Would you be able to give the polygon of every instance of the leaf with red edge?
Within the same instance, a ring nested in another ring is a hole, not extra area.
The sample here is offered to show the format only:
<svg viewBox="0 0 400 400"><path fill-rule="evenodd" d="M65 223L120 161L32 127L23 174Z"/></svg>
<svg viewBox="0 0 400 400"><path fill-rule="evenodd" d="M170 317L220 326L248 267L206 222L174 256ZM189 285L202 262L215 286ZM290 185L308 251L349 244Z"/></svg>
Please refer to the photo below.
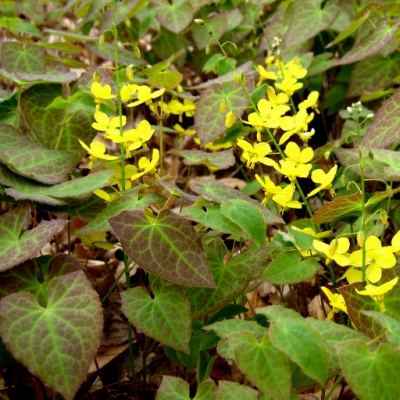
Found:
<svg viewBox="0 0 400 400"><path fill-rule="evenodd" d="M172 149L167 153L179 156L184 158L183 163L188 166L195 165L204 165L212 171L222 169L226 169L230 167L235 164L235 160L232 149L225 150L211 153L195 149L193 150L178 150Z"/></svg>
<svg viewBox="0 0 400 400"><path fill-rule="evenodd" d="M55 390L59 392L68 400L72 400L85 377L99 344L103 326L103 314L98 295L93 289L82 271L77 271L52 280L47 288L48 300L46 307L41 306L31 293L24 292L9 295L1 300L0 309L0 328L1 336L14 357L24 365L35 375Z"/></svg>
<svg viewBox="0 0 400 400"><path fill-rule="evenodd" d="M215 284L203 249L198 235L188 220L173 213L167 209L163 209L153 222L148 219L143 211L136 210L132 211L124 211L108 220L124 250L131 259L141 267L150 272L169 281L183 285L207 287L215 288Z"/></svg>
<svg viewBox="0 0 400 400"><path fill-rule="evenodd" d="M361 143L364 146L372 149L377 148L385 148L389 147L394 143L400 140L400 89L397 89L395 93L388 99L384 101L375 116L374 122L370 126L366 134L363 138Z"/></svg>
<svg viewBox="0 0 400 400"><path fill-rule="evenodd" d="M397 31L400 24L400 20L392 25L389 25L387 18L384 18L378 23L376 28L372 28L370 32L360 41L356 43L350 51L346 52L344 56L338 61L337 65L342 65L356 62L376 53L385 47L391 40Z"/></svg>
<svg viewBox="0 0 400 400"><path fill-rule="evenodd" d="M4 271L15 266L32 257L55 235L57 231L67 223L67 221L58 220L46 221L42 221L35 229L27 230L31 222L31 214L29 205L25 204L20 204L13 210L8 212L0 216L0 244L1 242L0 256L2 263L0 266L0 271Z"/></svg>
<svg viewBox="0 0 400 400"><path fill-rule="evenodd" d="M2 64L7 71L11 73L19 72L36 73L41 74L46 73L46 69L43 49L35 44L26 44L24 48L17 42L8 41L3 43L1 47L1 51L0 55Z"/></svg>
<svg viewBox="0 0 400 400"><path fill-rule="evenodd" d="M123 311L133 325L141 329L148 335L160 342L176 349L189 353L189 343L191 336L191 320L189 303L185 294L180 286L157 279L153 284L154 298L151 298L147 290L141 287L130 289L121 293Z"/></svg>

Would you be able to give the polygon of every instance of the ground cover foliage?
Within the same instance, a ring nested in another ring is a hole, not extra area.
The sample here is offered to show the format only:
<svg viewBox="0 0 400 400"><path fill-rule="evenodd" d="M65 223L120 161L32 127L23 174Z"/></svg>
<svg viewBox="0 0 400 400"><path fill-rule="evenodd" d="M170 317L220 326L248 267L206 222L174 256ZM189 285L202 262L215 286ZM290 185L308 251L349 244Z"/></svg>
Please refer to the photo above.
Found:
<svg viewBox="0 0 400 400"><path fill-rule="evenodd" d="M399 399L398 374L400 363L400 287L398 283L400 247L400 152L400 2L391 0L208 0L9 0L0 2L1 47L0 52L0 192L2 203L0 219L0 336L1 398L18 399L250 399Z"/></svg>

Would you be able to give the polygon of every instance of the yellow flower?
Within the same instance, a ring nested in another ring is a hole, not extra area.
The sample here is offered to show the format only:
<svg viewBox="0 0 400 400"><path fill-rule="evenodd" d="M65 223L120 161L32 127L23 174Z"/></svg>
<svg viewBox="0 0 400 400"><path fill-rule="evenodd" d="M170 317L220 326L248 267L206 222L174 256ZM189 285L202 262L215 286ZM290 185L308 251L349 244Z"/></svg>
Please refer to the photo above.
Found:
<svg viewBox="0 0 400 400"><path fill-rule="evenodd" d="M391 246L383 247L379 238L372 235L365 240L365 251L366 249L365 261L367 266L366 271L366 276L369 282L376 283L382 278L382 269L389 269L395 266L396 262L396 258L393 254L393 250ZM355 251L350 255L350 260L355 267L362 267L362 249Z"/></svg>
<svg viewBox="0 0 400 400"><path fill-rule="evenodd" d="M313 91L308 95L307 99L297 105L299 109L304 109L311 108L315 110L318 114L320 113L318 109L318 104L319 92L315 91Z"/></svg>
<svg viewBox="0 0 400 400"><path fill-rule="evenodd" d="M104 200L109 204L106 205L108 205L113 201L121 197L121 194L117 193L118 192L111 193L111 194L101 189L97 189L93 191L93 195L94 194Z"/></svg>
<svg viewBox="0 0 400 400"><path fill-rule="evenodd" d="M337 170L337 165L333 165L335 166L331 168L328 173L326 173L321 169L314 170L311 175L311 178L313 182L318 184L321 186L319 186L315 189L309 193L307 197L313 196L317 193L322 190L329 190L330 193L333 198L335 196L335 192L332 187L332 182L336 174Z"/></svg>
<svg viewBox="0 0 400 400"><path fill-rule="evenodd" d="M302 67L300 61L300 59L296 59L288 62L283 67L284 72L280 71L279 75L283 78L287 79L288 78L292 78L301 79L307 75L307 70Z"/></svg>
<svg viewBox="0 0 400 400"><path fill-rule="evenodd" d="M106 114L97 110L94 115L96 122L92 123L92 127L98 131L106 131L106 136L114 134L120 135L120 117L118 116L110 119L107 114ZM121 120L122 122L122 128L127 122L126 116L122 116Z"/></svg>
<svg viewBox="0 0 400 400"><path fill-rule="evenodd" d="M362 275L362 271L357 268L353 266L353 267L348 268L342 278L345 278L348 282L350 284L357 282L363 282Z"/></svg>
<svg viewBox="0 0 400 400"><path fill-rule="evenodd" d="M265 142L256 143L254 146L244 140L238 140L237 145L244 150L243 154L243 158L247 161L247 168L254 169L255 163L260 162L265 165L273 166L277 163L271 159L264 156L269 155L272 151L269 144Z"/></svg>
<svg viewBox="0 0 400 400"><path fill-rule="evenodd" d="M128 107L132 107L145 103L149 106L152 102L152 99L156 98L160 96L165 92L165 88L160 89L152 93L150 87L146 86L142 85L144 86L138 86L137 91L137 96L138 100L132 103L128 104Z"/></svg>
<svg viewBox="0 0 400 400"><path fill-rule="evenodd" d="M194 135L196 132L196 130L192 129L187 129L185 130L182 126L177 123L173 126L173 129L180 135Z"/></svg>
<svg viewBox="0 0 400 400"><path fill-rule="evenodd" d="M313 127L311 130L312 131L304 132L303 131L297 132L298 135L301 139L305 145L306 147L308 144L308 142L311 137L315 134L315 131Z"/></svg>
<svg viewBox="0 0 400 400"><path fill-rule="evenodd" d="M289 96L293 95L294 92L302 88L303 87L303 83L297 82L297 79L293 77L289 77L291 78L285 78L279 83L275 83L275 87L276 87L285 93Z"/></svg>
<svg viewBox="0 0 400 400"><path fill-rule="evenodd" d="M322 238L330 236L332 233L331 231L315 232L312 228L308 227L301 229L295 226L291 226L292 229L306 234L312 236L316 238Z"/></svg>
<svg viewBox="0 0 400 400"><path fill-rule="evenodd" d="M152 173L153 174L158 178L157 174L156 173L156 166L158 162L159 158L159 150L154 148L152 154L152 158L151 162L147 157L141 157L138 163L138 169L142 170L142 171L132 175L131 180L133 181L144 175L148 173Z"/></svg>
<svg viewBox="0 0 400 400"><path fill-rule="evenodd" d="M280 210L281 213L283 213L284 208L288 207L291 208L301 209L302 208L302 204L296 200L292 200L295 191L292 185L288 185L284 188L278 187L281 189L280 193L275 194L272 198L273 201L280 205L281 209Z"/></svg>
<svg viewBox="0 0 400 400"><path fill-rule="evenodd" d="M282 136L278 144L284 144L293 134L308 130L308 123L312 121L314 117L314 113L308 114L306 109L300 109L296 115L292 116L285 116L280 119L280 128L286 132Z"/></svg>
<svg viewBox="0 0 400 400"><path fill-rule="evenodd" d="M346 266L350 265L351 261L347 256L347 252L350 246L349 238L340 238L338 239L334 239L329 245L318 240L313 240L313 246L318 252L323 253L326 257L325 265L328 265L333 259L339 266Z"/></svg>
<svg viewBox="0 0 400 400"><path fill-rule="evenodd" d="M260 76L260 78L257 84L257 86L260 86L263 81L266 80L275 80L278 78L275 72L271 71L268 72L263 66L259 65L255 67Z"/></svg>
<svg viewBox="0 0 400 400"><path fill-rule="evenodd" d="M230 111L226 114L225 125L228 129L229 128L233 125L236 119L236 114L232 111Z"/></svg>
<svg viewBox="0 0 400 400"><path fill-rule="evenodd" d="M187 116L193 116L196 108L196 103L188 99L184 99L184 103L181 102L177 99L172 99L167 105L163 107L167 114L167 115L171 114L180 116L179 117L179 122L182 122L182 115L184 114Z"/></svg>
<svg viewBox="0 0 400 400"><path fill-rule="evenodd" d="M284 153L285 153L287 157L286 159L291 161L297 165L300 164L305 164L312 160L312 159L314 155L314 151L310 148L306 148L302 150L300 150L299 146L294 142L289 142L286 147Z"/></svg>
<svg viewBox="0 0 400 400"><path fill-rule="evenodd" d="M264 176L264 181L257 173L255 176L258 182L263 188L265 195L265 196L261 204L265 205L268 201L268 198L272 198L275 194L279 193L283 190L280 187L275 185L271 180L269 176Z"/></svg>
<svg viewBox="0 0 400 400"><path fill-rule="evenodd" d="M112 178L113 180L111 185L118 185L120 191L121 189L122 191L122 172L121 165L119 164L113 163L109 165L109 169L115 170L115 174ZM126 190L127 190L131 188L131 178L136 172L137 174L137 168L133 165L129 164L124 166L125 189Z"/></svg>
<svg viewBox="0 0 400 400"><path fill-rule="evenodd" d="M313 166L310 164L302 164L296 165L293 161L289 160L280 160L280 167L276 162L273 166L276 170L286 177L292 182L296 180L298 177L302 178L306 178L309 174L310 170Z"/></svg>
<svg viewBox="0 0 400 400"><path fill-rule="evenodd" d="M275 107L279 105L287 104L289 101L289 96L285 93L279 93L277 96L274 89L271 85L267 89L267 93L268 99L272 107Z"/></svg>
<svg viewBox="0 0 400 400"><path fill-rule="evenodd" d="M385 283L380 286L375 286L371 284L367 284L364 290L360 290L362 291L356 289L356 292L361 295L365 295L370 296L376 301L380 303L381 312L386 312L386 308L384 302L384 298L385 294L389 292L397 283L398 281L398 277L395 277L395 278Z"/></svg>
<svg viewBox="0 0 400 400"><path fill-rule="evenodd" d="M94 163L95 162L99 159L110 160L115 160L119 158L120 157L104 154L106 150L105 145L101 142L97 141L90 144L90 148L83 142L82 141L78 139L81 145L90 155L89 160L90 158L90 161L87 168L90 169L93 167Z"/></svg>
<svg viewBox="0 0 400 400"><path fill-rule="evenodd" d="M135 84L124 84L120 91L121 100L124 102L125 102L129 101L132 95L138 90L139 86Z"/></svg>
<svg viewBox="0 0 400 400"><path fill-rule="evenodd" d="M391 246L387 246L390 247L392 252L397 254L398 255L399 255L400 249L400 231L398 231L393 237L391 242Z"/></svg>
<svg viewBox="0 0 400 400"><path fill-rule="evenodd" d="M97 82L93 82L91 86L91 91L95 98L95 102L97 103L101 103L105 100L107 99L111 99L116 97L116 95L112 94L111 93L111 89L110 85L107 84L103 86L99 83Z"/></svg>
<svg viewBox="0 0 400 400"><path fill-rule="evenodd" d="M346 304L344 299L342 295L337 293L332 293L329 289L325 287L321 287L321 288L327 297L332 308L326 319L329 320L333 318L334 313L338 313L340 311L344 311L342 312L348 313Z"/></svg>

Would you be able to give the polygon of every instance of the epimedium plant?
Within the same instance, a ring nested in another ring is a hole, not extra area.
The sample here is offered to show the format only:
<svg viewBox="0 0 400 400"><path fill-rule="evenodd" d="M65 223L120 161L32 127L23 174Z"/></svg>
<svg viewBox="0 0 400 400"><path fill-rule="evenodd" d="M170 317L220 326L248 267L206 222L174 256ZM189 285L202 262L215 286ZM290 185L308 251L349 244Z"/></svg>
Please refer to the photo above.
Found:
<svg viewBox="0 0 400 400"><path fill-rule="evenodd" d="M68 1L46 15L44 3L8 2L3 6L0 22L11 35L1 46L1 75L13 90L3 99L0 126L0 181L6 212L1 216L0 235L2 241L0 334L9 352L43 382L69 400L75 396L96 353L103 330L102 304L117 285L115 281L101 300L85 268L71 254L71 218L86 221L76 235L92 248L123 248L126 290L121 293L122 308L128 320L128 340L132 347L132 325L161 345L166 356L176 365L196 373L196 395L183 378L164 376L156 398L217 399L229 398L296 399L301 388L321 385L321 398L329 398L338 386L347 384L360 399L399 398L395 368L400 365L398 259L400 249L398 187L400 165L398 147L399 81L398 44L399 8L391 2L342 4L341 0L276 2L214 1L140 1ZM278 286L282 304L255 309L242 299L262 281ZM217 356L239 366L249 384L208 379ZM306 294L296 297L310 280L314 279L325 320L308 318ZM61 228L69 232L66 253L51 257L37 255ZM41 26L72 14L80 19L74 31L48 28L44 32L63 39L56 43L45 39ZM249 184L241 191L221 183L221 171L235 168ZM112 62L112 66L87 65L63 54L79 54L85 51ZM147 279L131 289L130 274L135 266L146 272ZM172 160L181 160L188 173L186 181L172 175ZM293 307L285 307L284 287L292 290ZM210 172L210 177L189 181L193 173ZM78 66L87 69L78 79L69 68ZM36 215L37 210L60 216L54 219ZM132 351L130 347L131 375L135 378ZM331 136L322 143L316 139L325 133ZM174 198L181 202L175 211L171 210ZM108 231L117 239L106 240ZM7 359L4 345L2 366ZM76 167L87 154L87 161Z"/></svg>

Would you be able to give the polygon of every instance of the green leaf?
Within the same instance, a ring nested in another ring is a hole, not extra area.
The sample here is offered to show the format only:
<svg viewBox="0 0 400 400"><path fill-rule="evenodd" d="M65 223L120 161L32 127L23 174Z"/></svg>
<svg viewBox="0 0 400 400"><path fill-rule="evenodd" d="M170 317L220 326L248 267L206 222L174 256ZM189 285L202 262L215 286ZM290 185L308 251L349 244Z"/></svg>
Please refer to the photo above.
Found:
<svg viewBox="0 0 400 400"><path fill-rule="evenodd" d="M285 40L286 46L300 44L317 35L321 31L328 27L336 18L340 11L340 2L333 0L328 0L321 10L321 0L295 0L293 4L293 8L288 30L285 36Z"/></svg>
<svg viewBox="0 0 400 400"><path fill-rule="evenodd" d="M215 36L220 39L227 29L228 23L227 19L229 14L221 11L219 13L215 13L211 18L206 18L205 21L207 24L207 26L203 25L197 25L193 26L192 31L193 38L196 44L196 47L200 50L205 49L209 42L210 37L209 31L212 30ZM216 45L215 40L209 44L212 45Z"/></svg>
<svg viewBox="0 0 400 400"><path fill-rule="evenodd" d="M2 64L7 71L11 73L20 72L34 73L41 74L45 74L46 72L45 62L43 49L34 44L26 44L24 48L17 42L4 42L1 47L0 55Z"/></svg>
<svg viewBox="0 0 400 400"><path fill-rule="evenodd" d="M74 72L46 73L48 74L35 74L23 72L15 72L14 75L19 79L26 82L37 83L49 82L50 83L67 83L76 80L77 76Z"/></svg>
<svg viewBox="0 0 400 400"><path fill-rule="evenodd" d="M75 163L79 162L86 152L79 143L78 138L88 145L96 135L95 131L91 126L93 118L93 113L84 109L78 110L47 108L57 97L64 97L61 84L37 84L22 93L21 98L21 109L26 122L36 139L44 146L50 149L62 150L71 153L74 157Z"/></svg>
<svg viewBox="0 0 400 400"><path fill-rule="evenodd" d="M360 41L356 43L350 51L346 52L344 56L337 62L337 65L341 65L353 63L361 60L376 53L385 47L391 40L397 31L400 24L400 20L391 26L388 23L387 18L383 18L377 25L376 29L374 28Z"/></svg>
<svg viewBox="0 0 400 400"><path fill-rule="evenodd" d="M88 51L100 57L110 61L114 61L115 53L115 49L114 44L105 42L101 47L98 43L90 43L85 45ZM139 66L147 65L147 61L144 60L135 56L131 49L127 49L120 46L118 50L118 55L120 63L124 63L129 65L131 64Z"/></svg>
<svg viewBox="0 0 400 400"><path fill-rule="evenodd" d="M160 386L158 390L156 400L168 400L172 399L177 400L190 400L189 391L189 385L187 382L180 378L164 375Z"/></svg>
<svg viewBox="0 0 400 400"><path fill-rule="evenodd" d="M202 146L214 140L227 130L225 124L226 114L228 111L234 110L238 119L243 114L245 107L249 106L249 101L241 89L240 84L233 82L223 86L216 84L211 86L201 93L197 106L195 116L195 127ZM252 79L247 79L246 86L250 93L252 92L254 84ZM227 105L226 113L223 113L219 112L221 102L225 101ZM230 80L233 80L233 73L230 73Z"/></svg>
<svg viewBox="0 0 400 400"><path fill-rule="evenodd" d="M400 365L400 354L393 348L385 344L381 344L376 351L370 351L366 342L355 340L350 340L336 345L339 353L343 373L346 380L359 398L365 400L391 400L400 398L400 387L398 384L398 369Z"/></svg>
<svg viewBox="0 0 400 400"><path fill-rule="evenodd" d="M75 54L80 53L84 50L83 49L82 47L71 43L63 42L56 42L50 43L44 42L40 42L39 44L40 46L68 53Z"/></svg>
<svg viewBox="0 0 400 400"><path fill-rule="evenodd" d="M370 126L366 134L363 138L361 142L363 146L373 149L380 148L385 148L389 147L394 143L400 140L400 89L397 89L395 93L388 99L384 101L375 116L374 122Z"/></svg>
<svg viewBox="0 0 400 400"><path fill-rule="evenodd" d="M272 344L284 353L303 370L304 373L324 385L328 377L328 359L324 343L318 333L299 315L293 311L280 306L271 306L258 309L258 312L266 315L272 323L269 329L269 334Z"/></svg>
<svg viewBox="0 0 400 400"><path fill-rule="evenodd" d="M234 349L236 361L239 367L250 381L257 386L257 388L277 400L285 400L290 397L291 387L291 371L288 359L285 354L273 346L268 335L264 336L259 342L252 333L246 332L231 334L228 339L230 344Z"/></svg>
<svg viewBox="0 0 400 400"><path fill-rule="evenodd" d="M189 1L183 0L174 0L170 1L166 0L152 0L152 5L157 12L157 19L163 27L177 34L186 28L193 20L193 10L191 5Z"/></svg>
<svg viewBox="0 0 400 400"><path fill-rule="evenodd" d="M339 324L332 322L334 321L319 320L312 318L308 318L307 321L319 334L324 339L329 360L329 369L335 372L340 370L340 364L339 359L335 345L349 340L355 339L362 340L368 343L370 339L359 332L355 330Z"/></svg>
<svg viewBox="0 0 400 400"><path fill-rule="evenodd" d="M354 194L340 197L336 199L331 202L327 202L313 215L312 222L316 224L320 224L329 223L335 220L343 218L345 216L351 215L357 213L361 210L361 195L358 191Z"/></svg>
<svg viewBox="0 0 400 400"><path fill-rule="evenodd" d="M363 14L360 18L355 21L347 28L343 31L330 43L325 47L328 48L339 43L343 40L349 36L359 28L368 18L372 10L368 10L367 12Z"/></svg>
<svg viewBox="0 0 400 400"><path fill-rule="evenodd" d="M169 151L168 150L168 154L176 155L184 158L183 163L188 166L195 165L204 165L208 168L213 172L220 169L226 169L230 167L235 164L235 160L232 149L225 150L211 153L195 149L191 150L177 150L173 149Z"/></svg>
<svg viewBox="0 0 400 400"><path fill-rule="evenodd" d="M212 380L208 380L208 381L203 382L199 385L197 390L196 395L193 400L217 400L217 394L218 390L216 385Z"/></svg>
<svg viewBox="0 0 400 400"><path fill-rule="evenodd" d="M0 251L0 257L2 260L0 267L1 272L13 267L35 256L38 251L55 235L57 231L65 225L67 221L57 220L47 221L43 221L35 228L28 231L27 230L31 222L31 214L29 205L25 204L20 204L13 210L8 212L0 216L0 241L2 244Z"/></svg>
<svg viewBox="0 0 400 400"><path fill-rule="evenodd" d="M0 121L0 161L5 164L14 171L20 174L46 184L54 184L66 181L75 165L75 157L63 151L48 149L34 142L11 126Z"/></svg>
<svg viewBox="0 0 400 400"><path fill-rule="evenodd" d="M297 283L304 281L314 276L322 267L316 259L309 257L303 260L299 252L294 250L290 252L286 251L274 259L274 260L266 269L263 275L260 279L266 282L269 282L273 284L281 285Z"/></svg>
<svg viewBox="0 0 400 400"><path fill-rule="evenodd" d="M378 90L392 87L394 78L400 74L400 56L399 52L395 52L384 57L380 52L366 58L355 64L354 68L352 70L347 92L346 97L356 97L365 92L371 93Z"/></svg>
<svg viewBox="0 0 400 400"><path fill-rule="evenodd" d="M235 235L240 237L245 236L243 231L237 224L233 222L229 219L225 217L221 210L221 205L206 206L204 211L202 206L194 205L185 209L181 212L181 216L185 216L190 218L195 221L200 223L206 227L216 230L222 233L226 233Z"/></svg>
<svg viewBox="0 0 400 400"><path fill-rule="evenodd" d="M251 239L261 247L265 245L266 235L266 225L261 211L246 200L236 199L232 199L230 203L223 203L221 206L221 210L225 216L242 228L245 233L249 235Z"/></svg>
<svg viewBox="0 0 400 400"><path fill-rule="evenodd" d="M226 319L224 320L215 322L210 325L203 326L202 330L203 329L208 331L211 330L215 331L219 337L223 339L227 337L232 334L242 332L249 332L253 334L257 339L259 339L267 334L267 329L260 325L255 321L239 319Z"/></svg>
<svg viewBox="0 0 400 400"><path fill-rule="evenodd" d="M307 77L311 77L319 74L335 66L337 61L335 60L337 59L332 59L332 53L324 53L317 55L314 57L310 66L308 69Z"/></svg>
<svg viewBox="0 0 400 400"><path fill-rule="evenodd" d="M284 222L280 216L273 213L264 207L257 201L249 197L243 193L215 180L209 179L203 179L195 182L191 187L193 191L199 194L212 199L221 204L226 203L230 204L233 199L248 201L258 209L260 210L263 215L266 225L279 224L283 224Z"/></svg>
<svg viewBox="0 0 400 400"><path fill-rule="evenodd" d="M365 314L375 320L380 325L385 329L385 333L389 344L396 348L400 347L400 324L399 320L389 316L385 313L374 311L364 311Z"/></svg>
<svg viewBox="0 0 400 400"><path fill-rule="evenodd" d="M169 281L184 285L209 287L214 288L215 284L199 238L189 221L164 208L157 217L154 222L150 222L142 211L137 210L131 211L124 211L108 220L126 253L133 261L146 270L159 276Z"/></svg>
<svg viewBox="0 0 400 400"><path fill-rule="evenodd" d="M218 357L219 356L213 355L215 356L210 356L207 351L201 351L197 359L196 370L196 378L199 383L201 383L205 381L210 376L211 370L215 361ZM215 393L217 392L215 389Z"/></svg>
<svg viewBox="0 0 400 400"><path fill-rule="evenodd" d="M59 36L72 41L86 42L87 41L97 41L98 43L99 38L94 36L90 36L72 33L68 31L60 31L52 29L46 29L48 28L44 29L44 32L47 33L51 34L55 36Z"/></svg>
<svg viewBox="0 0 400 400"><path fill-rule="evenodd" d="M153 283L154 298L151 298L149 294L144 288L140 287L129 289L121 294L123 311L131 323L156 340L169 346L185 352L189 352L189 342L191 335L191 323L189 303L184 293L180 287L176 285L167 283L158 279Z"/></svg>
<svg viewBox="0 0 400 400"><path fill-rule="evenodd" d="M239 383L233 382L223 381L219 381L218 396L218 400L230 400L234 399L247 400L256 400L258 396L258 392L250 387L241 385Z"/></svg>
<svg viewBox="0 0 400 400"><path fill-rule="evenodd" d="M160 71L151 76L147 81L150 85L158 88L162 88L173 89L180 84L183 78L182 74L178 72L174 71Z"/></svg>
<svg viewBox="0 0 400 400"><path fill-rule="evenodd" d="M0 324L1 335L14 357L24 365L35 375L55 390L59 392L68 400L72 400L85 377L99 345L103 326L103 314L98 295L93 289L81 270L55 279L48 286L48 303L46 308L40 306L32 294L26 292L13 294L2 299L0 306L1 319Z"/></svg>
<svg viewBox="0 0 400 400"><path fill-rule="evenodd" d="M90 174L82 178L79 178L51 186L40 184L15 174L2 165L0 165L0 183L8 188L5 189L5 193L19 201L29 201L57 206L64 205L73 205L91 197L94 190L110 185L112 181L111 177L114 175L115 171L111 170L105 170Z"/></svg>
<svg viewBox="0 0 400 400"><path fill-rule="evenodd" d="M35 263L31 260L28 260L21 264L0 274L0 298L19 292L28 292L34 295L40 305L45 306L47 303L47 298L46 289L50 281L55 278L73 272L83 270L79 262L71 256L66 254L59 254L52 259L49 268L49 273L45 280L41 283L38 279Z"/></svg>
<svg viewBox="0 0 400 400"><path fill-rule="evenodd" d="M121 197L110 204L100 212L96 214L95 218L77 232L79 234L89 234L110 231L111 227L107 220L119 214L120 212L128 210L140 210L144 211L152 204L158 204L166 200L163 196L153 192L151 192L143 197L139 201L138 193L141 187L139 186L128 192Z"/></svg>
<svg viewBox="0 0 400 400"><path fill-rule="evenodd" d="M244 291L262 262L268 249L266 248L259 250L248 250L233 258L225 265L224 261L225 251L223 244L215 240L211 247L206 248L208 259L214 279L216 284L216 288L202 288L190 287L184 288L190 303L193 319L197 319L203 316L208 315L230 303Z"/></svg>

